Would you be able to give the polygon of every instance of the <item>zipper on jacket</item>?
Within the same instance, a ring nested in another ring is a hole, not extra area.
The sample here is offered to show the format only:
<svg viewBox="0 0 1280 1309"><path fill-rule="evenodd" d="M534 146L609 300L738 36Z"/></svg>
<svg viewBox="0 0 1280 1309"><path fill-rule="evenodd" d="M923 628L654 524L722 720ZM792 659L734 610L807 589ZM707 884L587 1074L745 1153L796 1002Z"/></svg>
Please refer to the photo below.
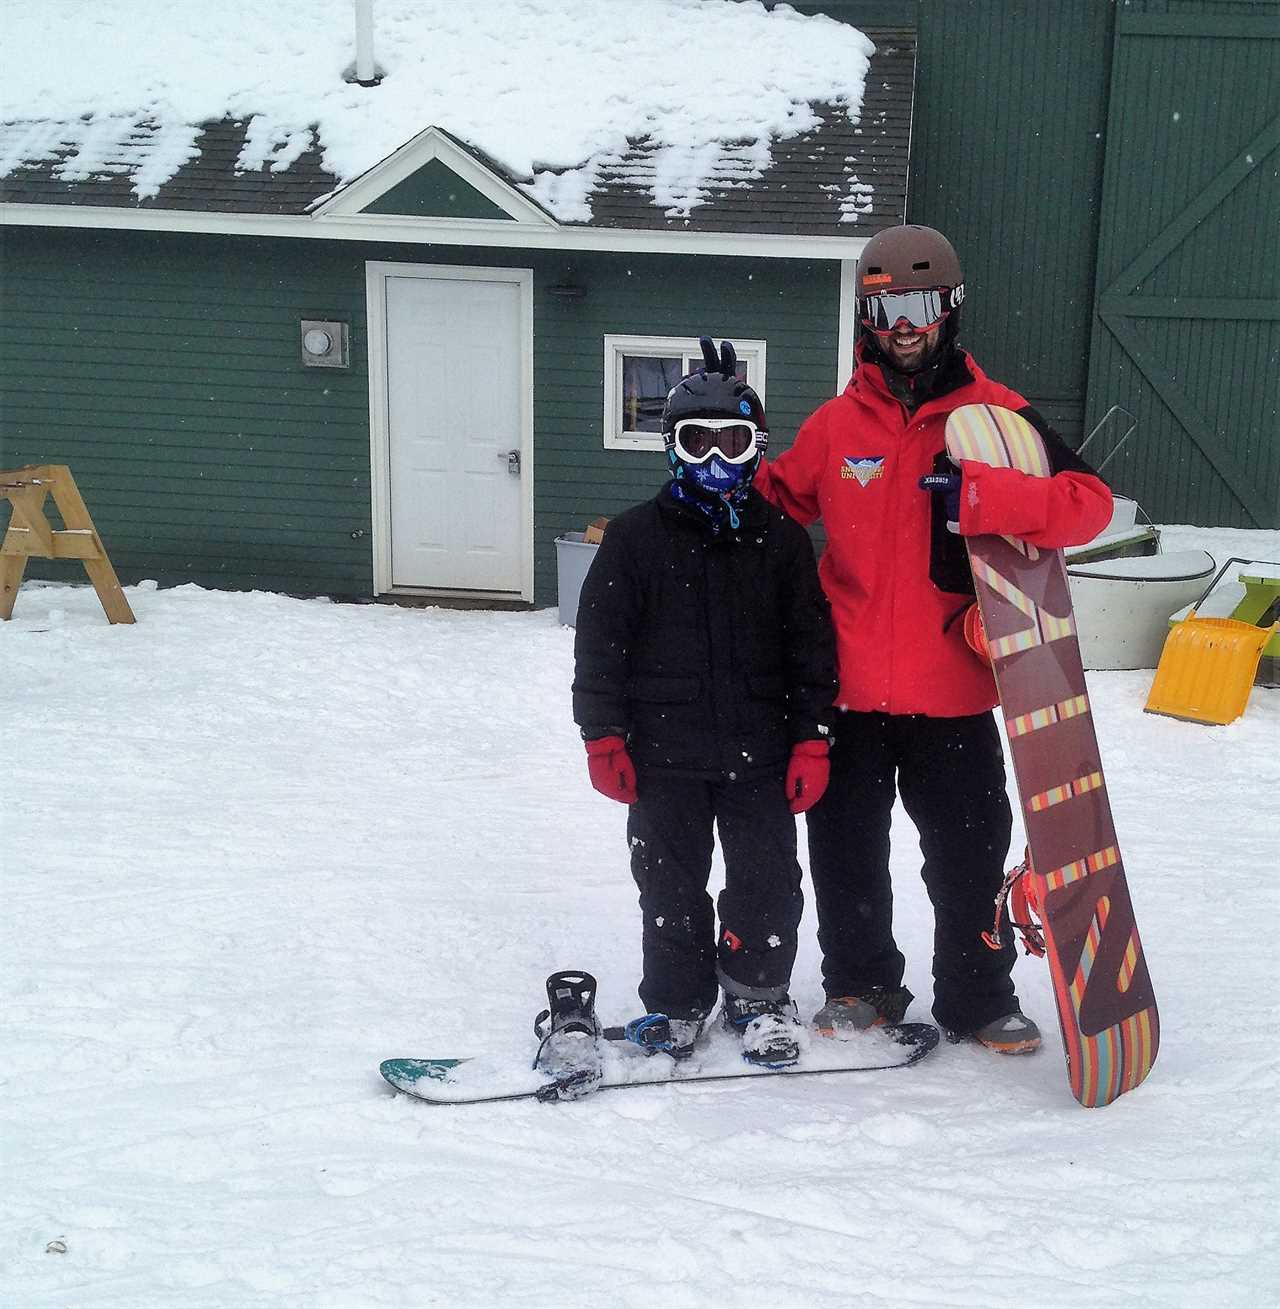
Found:
<svg viewBox="0 0 1280 1309"><path fill-rule="evenodd" d="M924 426L919 417L923 404L912 413L902 401L897 401L905 416L904 426L899 437L895 465L894 529L905 521L909 497L916 488L908 487L903 468L906 463L905 455L912 437L923 434ZM885 657L888 665L888 687L884 711L893 716L901 711L895 699L898 693L896 659L899 620L897 575L900 565L899 561L902 553L895 538L892 552L892 571L890 597L890 637Z"/></svg>
<svg viewBox="0 0 1280 1309"><path fill-rule="evenodd" d="M720 718L720 697L718 693L716 671L716 647L711 599L712 588L711 565L711 551L719 544L712 540L707 542L701 542L698 547L702 563L703 583L702 607L707 643L708 688L707 694L711 712L711 724L717 761L721 774L725 773L723 756L718 753L721 745Z"/></svg>

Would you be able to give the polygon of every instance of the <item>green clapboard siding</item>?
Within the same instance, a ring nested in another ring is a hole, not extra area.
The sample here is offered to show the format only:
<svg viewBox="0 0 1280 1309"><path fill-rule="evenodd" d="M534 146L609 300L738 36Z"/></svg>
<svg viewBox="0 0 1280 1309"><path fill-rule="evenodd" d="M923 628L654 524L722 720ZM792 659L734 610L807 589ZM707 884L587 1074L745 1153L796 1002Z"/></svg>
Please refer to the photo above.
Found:
<svg viewBox="0 0 1280 1309"><path fill-rule="evenodd" d="M70 464L123 582L142 580L356 597L372 595L370 462L365 294L365 261L515 266L534 270L535 568L538 603L556 600L555 536L653 494L666 476L662 455L603 449L603 337L608 334L696 336L706 331L768 341L768 407L777 449L786 448L803 418L836 388L838 266L832 262L596 255L565 263L563 255L360 243L9 228L5 231L0 313L0 468L41 462ZM351 367L345 371L303 367L297 325L302 318L339 319L351 325ZM79 577L76 565L32 561L28 576ZM558 299L543 288L570 280L586 289L581 300Z"/></svg>
<svg viewBox="0 0 1280 1309"><path fill-rule="evenodd" d="M1087 381L1092 288L1097 236L1095 203L1103 165L1109 37L1113 8L1106 0L920 0L920 56L908 218L944 230L958 247L966 277L963 338L988 372L1029 397L1069 438L1081 435Z"/></svg>
<svg viewBox="0 0 1280 1309"><path fill-rule="evenodd" d="M121 578L310 593L368 593L369 466L362 285L358 279L335 280L317 244L78 231L8 229L3 240L5 275L0 293L0 442L0 466L61 462L71 466ZM342 318L353 325L351 370L308 370L301 365L298 322L303 318ZM77 577L74 566L32 561L29 576Z"/></svg>

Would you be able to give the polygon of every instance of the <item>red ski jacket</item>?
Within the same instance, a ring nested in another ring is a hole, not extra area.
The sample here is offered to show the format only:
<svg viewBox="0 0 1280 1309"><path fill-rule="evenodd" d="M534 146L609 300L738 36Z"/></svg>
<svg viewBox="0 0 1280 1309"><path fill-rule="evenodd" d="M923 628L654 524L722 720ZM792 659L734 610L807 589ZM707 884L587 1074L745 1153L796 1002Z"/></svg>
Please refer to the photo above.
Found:
<svg viewBox="0 0 1280 1309"><path fill-rule="evenodd" d="M1000 405L1021 413L1043 436L1054 474L1047 479L967 461L962 466L960 535L1005 534L1051 549L1090 540L1104 528L1111 514L1111 493L1102 480L1064 444L1020 394L987 378L966 352L958 350L932 394L913 414L890 391L879 366L863 358L860 344L858 366L845 392L821 406L800 428L793 447L759 469L754 486L805 526L821 518L828 539L818 570L832 608L837 640L840 686L836 705L848 710L951 717L988 711L999 701L991 671L967 646L960 617L974 593L962 540L946 530L941 499L918 488L921 476L950 467L944 452L945 421L951 411L970 402Z"/></svg>

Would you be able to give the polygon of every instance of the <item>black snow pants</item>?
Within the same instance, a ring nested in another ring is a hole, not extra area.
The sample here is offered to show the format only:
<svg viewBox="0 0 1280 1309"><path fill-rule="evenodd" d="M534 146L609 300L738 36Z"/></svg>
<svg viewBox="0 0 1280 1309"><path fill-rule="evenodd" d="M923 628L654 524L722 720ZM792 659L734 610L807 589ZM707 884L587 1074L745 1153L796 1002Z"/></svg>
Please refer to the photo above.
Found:
<svg viewBox="0 0 1280 1309"><path fill-rule="evenodd" d="M995 897L1003 880L1011 830L1002 745L992 713L952 718L838 711L834 716L830 784L824 796L807 815L808 842L827 997L857 995L874 986L898 987L903 982L904 960L891 929L893 900L889 863L891 815L897 792L919 833L923 878L935 913L933 1014L943 1028L966 1033L1016 1008L1011 974L1016 952L1011 944L992 952L980 936L992 926Z"/></svg>
<svg viewBox="0 0 1280 1309"><path fill-rule="evenodd" d="M761 999L783 998L789 986L803 904L794 819L785 796L783 768L773 774L726 783L639 770L638 799L629 809L627 833L642 914L643 977L638 993L646 1010L680 1018L702 1018L714 1010L721 983L727 980L738 993ZM714 906L708 890L714 844L713 824L719 835L725 863L725 886Z"/></svg>

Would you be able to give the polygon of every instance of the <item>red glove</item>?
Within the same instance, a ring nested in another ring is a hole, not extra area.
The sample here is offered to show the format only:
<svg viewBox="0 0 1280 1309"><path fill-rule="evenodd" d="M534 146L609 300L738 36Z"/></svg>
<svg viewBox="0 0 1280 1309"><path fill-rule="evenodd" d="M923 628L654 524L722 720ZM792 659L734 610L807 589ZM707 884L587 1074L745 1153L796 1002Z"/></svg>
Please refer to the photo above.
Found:
<svg viewBox="0 0 1280 1309"><path fill-rule="evenodd" d="M817 803L827 787L830 774L827 740L816 739L799 742L793 747L786 775L785 785L791 813L797 814L807 810Z"/></svg>
<svg viewBox="0 0 1280 1309"><path fill-rule="evenodd" d="M586 741L589 776L593 787L608 798L629 805L637 801L636 774L622 736L613 735Z"/></svg>

